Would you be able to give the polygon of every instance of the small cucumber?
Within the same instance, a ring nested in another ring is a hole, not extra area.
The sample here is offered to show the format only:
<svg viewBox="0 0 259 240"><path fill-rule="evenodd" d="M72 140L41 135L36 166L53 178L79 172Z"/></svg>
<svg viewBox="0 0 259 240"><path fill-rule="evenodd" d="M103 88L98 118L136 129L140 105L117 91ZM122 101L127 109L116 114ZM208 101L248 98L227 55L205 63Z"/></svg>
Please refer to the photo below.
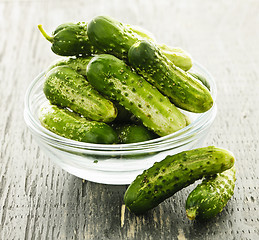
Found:
<svg viewBox="0 0 259 240"><path fill-rule="evenodd" d="M146 127L152 130L160 136L164 136L179 130L186 126L186 121L184 115L170 102L168 98L164 96L154 87L150 84L142 77L137 74L121 60L109 54L101 54L93 58L88 65L87 70L87 79L99 92L105 95L112 100L116 101L127 109L135 116L141 120Z"/></svg>
<svg viewBox="0 0 259 240"><path fill-rule="evenodd" d="M90 21L87 27L87 32L90 40L93 45L101 51L105 53L110 53L121 59L126 60L129 48L138 40L138 35L136 34L125 25L115 19L108 16L97 16Z"/></svg>
<svg viewBox="0 0 259 240"><path fill-rule="evenodd" d="M193 64L192 61L192 59L189 53L178 47L171 47L164 44L158 44L158 46L162 51L162 52L173 64L182 69L185 71L190 70Z"/></svg>
<svg viewBox="0 0 259 240"><path fill-rule="evenodd" d="M232 168L216 175L205 178L189 195L186 202L186 213L187 217L191 220L196 219L202 220L209 219L214 217L223 210L227 203L234 194L234 190L236 178L235 173L236 175L235 165Z"/></svg>
<svg viewBox="0 0 259 240"><path fill-rule="evenodd" d="M53 104L58 105L62 107L67 107L79 114L83 115L86 118L97 121L107 122L111 122L116 118L117 114L117 110L112 102L108 100L98 93L89 83L83 76L79 74L74 70L67 66L57 66L47 72L43 90L48 100Z"/></svg>
<svg viewBox="0 0 259 240"><path fill-rule="evenodd" d="M213 104L213 100L211 95L207 88L197 81L189 74L181 69L177 67L170 61L166 58L158 47L152 43L145 40L135 43L130 49L128 53L128 59L130 64L152 84L158 88L162 93L169 97L172 102L178 107L191 112L200 113L205 112L211 108Z"/></svg>
<svg viewBox="0 0 259 240"><path fill-rule="evenodd" d="M159 137L151 131L146 128L142 125L130 124L119 124L121 125L114 126L114 128L118 135L118 142L124 144L132 143L141 142L147 141Z"/></svg>
<svg viewBox="0 0 259 240"><path fill-rule="evenodd" d="M87 33L87 23L81 22L77 23L65 23L58 26L54 31L52 36L49 36L43 29L42 25L38 25L39 29L43 35L48 41L52 43L51 49L55 54L63 56L82 56L94 54L99 53L93 46L90 42Z"/></svg>
<svg viewBox="0 0 259 240"><path fill-rule="evenodd" d="M74 70L78 73L84 76L86 76L86 68L88 64L92 58L92 56L88 56L86 57L76 57L65 58L59 59L52 63L48 68L46 72L47 72L54 68L54 67L61 66L65 66L69 67Z"/></svg>
<svg viewBox="0 0 259 240"><path fill-rule="evenodd" d="M209 147L201 148L182 152L172 156L168 156L160 162L155 163L152 167L146 170L135 179L128 188L124 196L124 201L129 210L137 214L143 213L157 206L163 201L185 187L191 184L195 181L203 177L222 172L232 167L234 163L234 156L229 151L209 145Z"/></svg>
<svg viewBox="0 0 259 240"><path fill-rule="evenodd" d="M42 125L49 130L60 136L74 140L84 142L93 143L97 143L112 144L117 142L117 135L115 131L108 125L104 123L93 121L89 121L70 111L66 109L63 109L55 105L52 105L47 101L41 108L39 112L39 119Z"/></svg>

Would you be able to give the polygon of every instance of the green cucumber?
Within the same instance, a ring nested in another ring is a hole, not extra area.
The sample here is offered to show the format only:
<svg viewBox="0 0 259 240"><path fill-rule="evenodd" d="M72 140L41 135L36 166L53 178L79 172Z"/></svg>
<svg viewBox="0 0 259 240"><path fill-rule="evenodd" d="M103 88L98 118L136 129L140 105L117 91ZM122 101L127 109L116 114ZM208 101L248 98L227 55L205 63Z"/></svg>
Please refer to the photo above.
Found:
<svg viewBox="0 0 259 240"><path fill-rule="evenodd" d="M117 135L115 131L108 125L104 123L100 122L92 121L87 120L72 112L66 109L63 109L55 105L53 105L48 102L44 103L39 112L39 119L42 125L46 128L54 133L63 137L82 142L105 144L112 144L117 142Z"/></svg>
<svg viewBox="0 0 259 240"><path fill-rule="evenodd" d="M118 135L118 142L124 144L132 143L141 142L147 141L159 137L151 131L146 128L142 125L132 124L121 124L119 125L115 125L114 128Z"/></svg>
<svg viewBox="0 0 259 240"><path fill-rule="evenodd" d="M61 66L67 66L71 68L81 75L86 76L86 68L88 64L92 58L92 56L88 56L86 57L76 57L65 58L59 59L52 63L48 68L46 72L47 72L54 68L54 67Z"/></svg>
<svg viewBox="0 0 259 240"><path fill-rule="evenodd" d="M182 152L175 155L168 156L160 162L155 163L152 167L146 170L135 179L130 185L126 191L124 198L125 204L130 211L138 214L143 213L157 206L166 199L170 197L178 191L191 184L195 181L203 177L222 172L232 167L234 163L234 156L229 151L209 145L209 147L201 148Z"/></svg>
<svg viewBox="0 0 259 240"><path fill-rule="evenodd" d="M146 127L152 130L160 136L164 136L177 131L186 126L186 121L184 115L170 102L168 98L164 96L154 87L150 84L142 77L137 74L121 60L112 55L107 54L103 54L94 57L87 66L87 79L99 92L105 95L112 100L116 101L127 109L135 116L141 120Z"/></svg>
<svg viewBox="0 0 259 240"><path fill-rule="evenodd" d="M119 58L125 60L127 59L128 51L133 44L138 40L138 35L131 30L124 24L120 22L115 19L108 16L97 16L90 21L87 27L88 36L92 44L101 51L105 53L109 53L114 55Z"/></svg>
<svg viewBox="0 0 259 240"><path fill-rule="evenodd" d="M161 50L164 55L176 66L186 71L192 68L192 64L193 66L192 59L189 53L178 47L171 47L164 44L158 44L158 46Z"/></svg>
<svg viewBox="0 0 259 240"><path fill-rule="evenodd" d="M192 112L199 113L205 112L211 108L213 104L213 100L211 95L208 89L200 83L189 74L183 70L177 67L170 61L166 58L158 47L150 42L143 40L135 43L130 49L128 53L128 59L130 64L152 84L158 88L162 93L169 97L172 102L178 107L185 110Z"/></svg>
<svg viewBox="0 0 259 240"><path fill-rule="evenodd" d="M63 56L82 56L94 54L99 53L90 42L87 33L87 23L81 22L76 23L65 23L58 26L50 37L43 29L42 25L38 25L39 29L43 35L48 41L52 43L51 49L55 54Z"/></svg>
<svg viewBox="0 0 259 240"><path fill-rule="evenodd" d="M214 217L223 210L227 203L234 194L234 190L236 178L236 171L234 165L232 168L216 175L205 178L189 195L186 201L186 213L187 217L191 220L195 219L204 220L209 219Z"/></svg>
<svg viewBox="0 0 259 240"><path fill-rule="evenodd" d="M112 102L108 100L98 93L89 83L83 76L79 74L74 70L67 66L57 66L52 69L46 73L46 78L43 90L48 100L53 104L58 105L62 107L67 107L86 118L97 121L107 122L111 122L116 118L117 114L117 110Z"/></svg>

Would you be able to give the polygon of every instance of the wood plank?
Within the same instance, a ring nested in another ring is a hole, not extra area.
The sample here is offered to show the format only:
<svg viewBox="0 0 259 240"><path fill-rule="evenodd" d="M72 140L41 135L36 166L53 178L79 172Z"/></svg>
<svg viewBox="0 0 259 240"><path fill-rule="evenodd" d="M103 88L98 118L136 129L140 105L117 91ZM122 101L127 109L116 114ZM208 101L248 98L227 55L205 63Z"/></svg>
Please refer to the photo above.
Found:
<svg viewBox="0 0 259 240"><path fill-rule="evenodd" d="M145 0L121 1L117 0L61 1L0 1L0 121L0 239L221 239L257 239L259 235L258 193L259 179L258 121L259 111L258 104L259 76L259 32L257 28L259 24L259 2L255 0L204 1L200 0L189 1ZM116 186L93 183L77 178L55 166L45 155L29 132L23 120L23 101L25 92L30 82L57 57L50 50L50 44L44 40L37 29L37 24L41 23L50 33L58 24L69 21L89 21L93 16L103 14L110 15L123 21L144 27L155 34L157 41L179 46L191 53L194 59L203 64L213 75L217 81L218 91L217 103L218 107L218 114L205 145L214 145L227 148L234 152L237 160L238 178L234 196L222 213L214 219L206 223L192 222L185 217L184 206L187 195L194 187L193 185L179 192L153 210L142 216L136 216L123 207L123 195L127 186Z"/></svg>

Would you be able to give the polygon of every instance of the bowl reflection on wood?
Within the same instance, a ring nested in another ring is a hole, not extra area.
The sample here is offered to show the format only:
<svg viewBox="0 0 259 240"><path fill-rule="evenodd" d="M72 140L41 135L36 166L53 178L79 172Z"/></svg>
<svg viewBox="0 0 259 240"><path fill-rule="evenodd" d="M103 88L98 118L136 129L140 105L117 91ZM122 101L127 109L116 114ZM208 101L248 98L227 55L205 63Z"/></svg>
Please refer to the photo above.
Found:
<svg viewBox="0 0 259 240"><path fill-rule="evenodd" d="M137 175L141 173L146 169L152 166L155 162L163 160L167 155L171 155L194 148L201 147L215 118L217 110L216 103L216 85L214 79L206 69L197 63L194 63L193 69L206 77L210 86L214 104L210 110L201 114L197 114L184 111L185 114L190 118L192 123L179 131L169 135L144 142L127 144L96 144L80 142L64 138L53 133L43 127L40 123L38 117L38 112L41 105L47 100L43 92L44 76L43 72L35 78L30 85L26 93L24 114L25 122L39 145L55 164L59 166L66 171L80 178L98 183L120 185L129 184L134 180Z"/></svg>

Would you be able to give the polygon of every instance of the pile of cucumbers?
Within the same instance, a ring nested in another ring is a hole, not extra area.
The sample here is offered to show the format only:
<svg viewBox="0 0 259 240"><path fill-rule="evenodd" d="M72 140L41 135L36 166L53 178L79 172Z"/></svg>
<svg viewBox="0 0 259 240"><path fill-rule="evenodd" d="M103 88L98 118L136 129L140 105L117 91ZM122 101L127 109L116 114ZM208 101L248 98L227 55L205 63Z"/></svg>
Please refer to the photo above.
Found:
<svg viewBox="0 0 259 240"><path fill-rule="evenodd" d="M122 144L146 141L173 133L187 126L191 122L184 112L202 113L207 111L212 107L213 103L209 85L205 78L199 73L192 71L192 60L189 54L180 48L172 47L157 43L152 34L142 28L122 23L108 16L97 16L89 22L67 23L59 25L50 36L44 30L41 24L37 26L43 35L51 44L51 49L55 54L66 57L51 64L45 73L45 80L43 90L48 101L43 104L39 112L39 119L42 125L49 130L63 137L82 142L102 144ZM179 190L204 177L203 181L189 196L186 203L186 212L189 219L200 218L211 218L221 211L233 194L235 179L234 155L226 150L210 146L180 153L166 158L145 171L134 180L125 193L124 201L129 210L137 214L143 213L153 208Z"/></svg>

